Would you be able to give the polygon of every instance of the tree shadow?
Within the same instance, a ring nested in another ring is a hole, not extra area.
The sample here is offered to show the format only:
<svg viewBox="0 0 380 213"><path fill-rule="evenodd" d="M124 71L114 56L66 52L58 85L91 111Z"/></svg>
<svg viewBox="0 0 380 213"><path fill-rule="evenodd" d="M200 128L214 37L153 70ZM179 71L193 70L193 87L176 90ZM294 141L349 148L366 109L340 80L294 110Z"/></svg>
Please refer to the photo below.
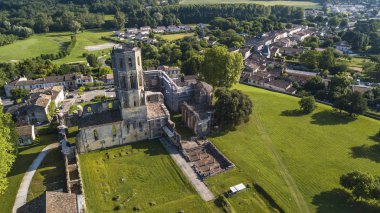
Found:
<svg viewBox="0 0 380 213"><path fill-rule="evenodd" d="M311 203L317 206L316 213L330 213L332 212L337 213L378 213L379 209L375 206L370 204L370 203L363 200L355 200L350 193L342 189L336 188L329 191L322 192L319 194L314 196Z"/></svg>
<svg viewBox="0 0 380 213"><path fill-rule="evenodd" d="M288 110L282 111L280 115L283 116L292 117L296 117L305 115L305 113L298 109L293 109L295 110Z"/></svg>
<svg viewBox="0 0 380 213"><path fill-rule="evenodd" d="M378 143L379 143L379 144L369 145L364 144L360 146L351 147L351 156L354 158L366 158L371 160L377 163L380 163L380 143L380 137L376 134L377 135L369 136L369 140L370 139Z"/></svg>
<svg viewBox="0 0 380 213"><path fill-rule="evenodd" d="M344 213L351 212L356 212L354 206L352 195L348 192L342 189L336 188L335 189L328 191L322 192L319 194L314 196L311 203L317 206L317 208L316 212L319 213L329 213L333 212L336 213L340 212Z"/></svg>
<svg viewBox="0 0 380 213"><path fill-rule="evenodd" d="M347 115L336 112L332 110L323 110L325 111L318 112L312 115L312 119L311 123L313 124L322 125L332 125L347 124L351 122L356 120L356 117L352 117Z"/></svg>

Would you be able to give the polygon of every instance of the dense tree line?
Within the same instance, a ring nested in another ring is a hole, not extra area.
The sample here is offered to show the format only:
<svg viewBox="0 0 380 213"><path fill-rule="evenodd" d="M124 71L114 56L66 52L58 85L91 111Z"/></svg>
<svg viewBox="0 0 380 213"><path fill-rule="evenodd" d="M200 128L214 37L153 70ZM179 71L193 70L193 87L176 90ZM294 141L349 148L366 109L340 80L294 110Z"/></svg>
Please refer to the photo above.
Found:
<svg viewBox="0 0 380 213"><path fill-rule="evenodd" d="M13 43L16 39L17 40L18 37L14 35L8 35L0 34L0 46L2 46Z"/></svg>
<svg viewBox="0 0 380 213"><path fill-rule="evenodd" d="M0 195L4 193L8 185L7 174L11 169L16 157L17 149L18 136L15 130L15 126L12 120L11 115L7 113L3 113L3 109L0 105Z"/></svg>

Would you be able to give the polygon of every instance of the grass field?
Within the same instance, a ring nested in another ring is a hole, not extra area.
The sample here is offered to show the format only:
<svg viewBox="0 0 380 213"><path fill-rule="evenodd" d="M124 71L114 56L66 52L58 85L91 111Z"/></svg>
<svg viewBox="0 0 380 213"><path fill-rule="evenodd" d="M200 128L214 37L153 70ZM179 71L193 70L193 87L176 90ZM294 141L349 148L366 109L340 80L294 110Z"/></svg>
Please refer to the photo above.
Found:
<svg viewBox="0 0 380 213"><path fill-rule="evenodd" d="M210 137L211 141L236 165L236 169L210 178L205 181L216 194L226 191L229 186L240 183L257 183L287 212L307 212L307 210L299 211L295 200L306 205L310 212L361 212L345 202L345 192L339 188L339 176L353 170L358 170L380 175L380 154L379 143L372 139L379 129L380 122L361 116L355 120L332 111L330 107L319 104L317 110L310 115L303 115L298 112L298 99L293 97L243 85L239 85L235 87L245 92L253 100L254 108L249 122L240 126L236 130L220 136ZM254 208L257 204L252 196L236 197L229 200L236 212L245 212Z"/></svg>
<svg viewBox="0 0 380 213"><path fill-rule="evenodd" d="M70 42L70 36L64 36L65 34L49 34L40 34L38 35L34 35L29 38L25 40L19 40L9 45L1 46L0 49L0 62L9 62L12 60L18 60L30 58L38 56L42 54L58 53L62 45L66 42Z"/></svg>
<svg viewBox="0 0 380 213"><path fill-rule="evenodd" d="M57 135L44 135L37 138L37 139L32 145L19 148L19 154L13 166L13 168L7 178L9 182L8 188L4 194L0 196L0 205L1 207L0 212L11 212L19 186L24 175L28 168L32 163L35 158L40 152L43 148L52 143L57 141Z"/></svg>
<svg viewBox="0 0 380 213"><path fill-rule="evenodd" d="M178 212L183 209L186 212L210 212L213 205L202 201L162 146L158 141L150 141L148 142L142 142L92 153L80 155L80 163L86 197L86 202L89 212L110 212L117 206L122 205L122 212L133 212L133 208L140 208L144 212ZM116 199L116 195L121 197Z"/></svg>
<svg viewBox="0 0 380 213"><path fill-rule="evenodd" d="M43 194L45 191L66 190L66 182L65 163L62 154L59 149L55 149L50 151L42 162L38 169L34 175L31 184L29 188L27 200L29 201Z"/></svg>
<svg viewBox="0 0 380 213"><path fill-rule="evenodd" d="M371 60L367 58L355 57L354 57L350 60L349 60L342 58L340 58L336 61L339 63L346 63L349 68L354 70L357 71L361 72L363 71L363 67L367 62L371 62Z"/></svg>
<svg viewBox="0 0 380 213"><path fill-rule="evenodd" d="M281 5L292 6L305 8L319 8L322 6L319 4L314 2L308 1L280 1L282 0L276 1L264 1L244 0L183 0L179 3L182 4L235 4L242 3L261 4L266 6Z"/></svg>
<svg viewBox="0 0 380 213"><path fill-rule="evenodd" d="M61 33L51 33L34 35L31 37L25 40L16 41L15 43L8 45L0 47L0 62L8 62L12 60L18 60L36 57L42 54L58 53L63 44L70 41L70 36L73 34L69 32L63 32ZM70 55L58 60L53 61L58 64L69 63L82 62L86 61L82 54L89 51L85 50L86 45L87 46L103 44L108 42L101 39L102 36L109 36L113 33L109 31L95 30L87 30L77 34L77 42ZM105 49L103 50L95 51L91 52L100 55L104 55L109 53L109 49Z"/></svg>
<svg viewBox="0 0 380 213"><path fill-rule="evenodd" d="M192 36L195 34L193 33L178 33L176 34L159 35L156 35L164 39L169 41L173 41L181 39L187 36Z"/></svg>

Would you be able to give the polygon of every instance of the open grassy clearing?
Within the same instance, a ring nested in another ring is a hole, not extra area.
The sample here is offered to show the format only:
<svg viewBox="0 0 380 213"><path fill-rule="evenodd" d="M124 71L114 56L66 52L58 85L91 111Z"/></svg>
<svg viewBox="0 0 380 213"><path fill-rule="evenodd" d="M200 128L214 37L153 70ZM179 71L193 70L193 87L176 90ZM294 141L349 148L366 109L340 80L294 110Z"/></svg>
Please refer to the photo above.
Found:
<svg viewBox="0 0 380 213"><path fill-rule="evenodd" d="M297 195L292 194L289 185L284 180L284 173L288 173L295 183L311 212L360 212L344 202L345 192L339 189L339 176L353 170L358 170L380 175L380 144L372 139L378 131L380 122L369 118L360 116L356 120L334 113L330 107L323 105L318 105L318 109L310 115L302 115L295 111L298 107L298 98L251 87L243 85L239 85L235 87L245 92L253 100L254 108L249 122L240 126L236 130L220 136L210 137L214 144L238 167L234 170L207 179L206 181L215 193L221 193L227 190L229 186L240 183L257 183L287 212L299 212L294 199ZM237 212L244 212L251 208L254 198L249 196L241 198L237 197L229 200ZM278 162L279 155L283 168Z"/></svg>
<svg viewBox="0 0 380 213"><path fill-rule="evenodd" d="M9 62L12 60L19 60L36 57L42 54L58 53L62 47L65 43L70 41L70 36L73 34L69 32L63 32L61 33L51 33L34 35L28 39L24 40L17 41L12 44L0 47L0 62ZM101 39L102 36L111 36L112 32L111 31L95 30L87 30L77 34L77 41L75 46L69 55L64 58L57 60L53 61L58 64L79 62L80 63L85 63L86 61L85 57L83 57L83 53L94 53L100 55L108 55L110 48L102 50L94 51L87 51L84 47L95 45L104 44L110 42Z"/></svg>
<svg viewBox="0 0 380 213"><path fill-rule="evenodd" d="M161 37L161 38L169 41L173 41L181 39L187 36L192 36L195 34L193 33L176 33L178 34L173 34L161 35L157 34L157 36Z"/></svg>
<svg viewBox="0 0 380 213"><path fill-rule="evenodd" d="M92 53L100 55L105 55L109 53L110 49L111 48L97 51L89 51L85 50L86 45L87 46L98 45L100 44L109 43L109 42L101 39L102 36L111 36L112 32L110 31L96 30L87 30L77 34L77 41L75 46L72 50L70 55L66 56L67 57L54 61L59 64L70 63L85 63L86 61L85 57L83 57L83 53Z"/></svg>
<svg viewBox="0 0 380 213"><path fill-rule="evenodd" d="M0 62L9 62L13 60L19 60L36 57L42 54L58 53L62 47L65 43L70 41L70 36L66 33L49 33L47 34L42 34L34 35L27 39L15 41L14 43L0 47Z"/></svg>
<svg viewBox="0 0 380 213"><path fill-rule="evenodd" d="M41 195L46 191L54 191L59 190L66 191L66 181L65 164L63 156L59 149L54 149L48 153L36 172L33 177L31 184L29 188L27 200L29 201Z"/></svg>
<svg viewBox="0 0 380 213"><path fill-rule="evenodd" d="M366 63L371 62L371 60L367 58L355 57L354 57L350 60L342 58L337 59L337 62L340 63L346 63L349 68L359 72L363 71L363 67L365 64Z"/></svg>
<svg viewBox="0 0 380 213"><path fill-rule="evenodd" d="M19 154L14 164L12 169L7 178L9 182L8 188L4 194L0 195L0 204L1 208L0 212L11 212L16 196L18 190L22 179L29 166L30 166L35 158L40 152L43 148L52 143L57 142L57 137L54 133L54 135L45 135L39 136L33 144L25 147L19 148Z"/></svg>
<svg viewBox="0 0 380 213"><path fill-rule="evenodd" d="M315 2L307 1L280 1L282 0L276 1L264 1L244 0L183 0L179 3L182 4L236 4L240 3L257 4L261 4L266 6L281 5L292 6L305 8L319 8L322 6L321 5Z"/></svg>
<svg viewBox="0 0 380 213"><path fill-rule="evenodd" d="M117 206L122 205L122 212L132 212L134 207L140 207L143 212L178 212L183 209L186 212L211 212L216 210L212 203L203 202L162 146L158 141L148 141L146 142L140 142L128 145L92 153L80 155L80 161L87 206L89 212L110 212ZM120 196L117 200L115 196Z"/></svg>

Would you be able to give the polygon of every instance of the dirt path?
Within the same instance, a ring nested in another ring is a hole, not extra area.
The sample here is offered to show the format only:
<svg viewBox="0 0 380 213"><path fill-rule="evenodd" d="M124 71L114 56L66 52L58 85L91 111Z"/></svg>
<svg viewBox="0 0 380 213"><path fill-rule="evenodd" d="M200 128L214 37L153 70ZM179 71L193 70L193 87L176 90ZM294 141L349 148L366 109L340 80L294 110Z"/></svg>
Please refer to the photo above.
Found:
<svg viewBox="0 0 380 213"><path fill-rule="evenodd" d="M32 164L30 165L23 178L19 188L13 208L13 213L16 213L18 208L22 206L26 203L27 199L28 190L34 175L39 166L48 153L53 149L58 148L59 144L58 143L54 143L45 147L34 160Z"/></svg>
<svg viewBox="0 0 380 213"><path fill-rule="evenodd" d="M197 175L194 171L190 166L188 162L185 161L178 151L176 147L165 140L166 139L161 138L160 141L164 147L168 152L177 165L182 171L183 173L187 178L204 201L209 201L214 199L214 195L212 193L204 183L204 182L199 179Z"/></svg>
<svg viewBox="0 0 380 213"><path fill-rule="evenodd" d="M261 118L257 113L256 115L257 119L257 123L259 131L262 133L263 141L266 146L268 150L273 156L276 162L276 164L281 175L285 181L293 198L293 199L296 203L298 210L298 212L303 213L309 213L311 212L308 205L303 196L301 192L300 192L296 183L292 176L288 170L281 156L275 147L272 140L266 131L266 130L262 124Z"/></svg>

